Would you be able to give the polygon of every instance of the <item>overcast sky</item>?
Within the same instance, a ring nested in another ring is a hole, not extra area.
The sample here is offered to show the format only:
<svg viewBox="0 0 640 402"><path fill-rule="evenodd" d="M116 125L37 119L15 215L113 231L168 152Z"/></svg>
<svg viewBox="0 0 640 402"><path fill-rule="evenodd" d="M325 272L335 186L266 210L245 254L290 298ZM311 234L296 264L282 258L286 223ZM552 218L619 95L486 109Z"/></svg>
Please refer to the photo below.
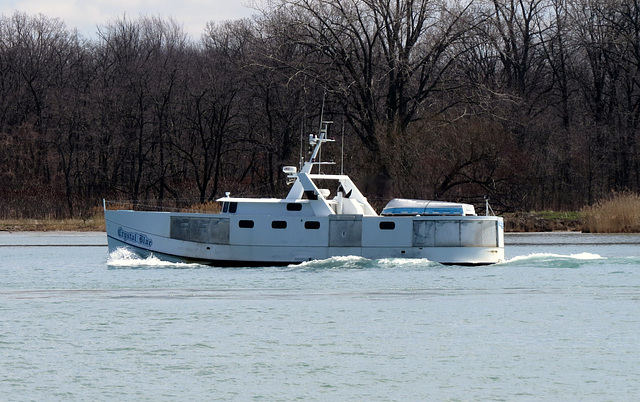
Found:
<svg viewBox="0 0 640 402"><path fill-rule="evenodd" d="M84 37L94 39L97 25L102 25L125 14L129 17L135 18L141 15L169 17L173 17L178 23L183 24L186 31L195 39L199 39L208 21L217 21L232 20L250 16L257 12L248 6L253 0L0 0L0 14L9 17L16 11L23 11L30 15L42 14L51 18L57 17L63 20L69 28L77 28Z"/></svg>

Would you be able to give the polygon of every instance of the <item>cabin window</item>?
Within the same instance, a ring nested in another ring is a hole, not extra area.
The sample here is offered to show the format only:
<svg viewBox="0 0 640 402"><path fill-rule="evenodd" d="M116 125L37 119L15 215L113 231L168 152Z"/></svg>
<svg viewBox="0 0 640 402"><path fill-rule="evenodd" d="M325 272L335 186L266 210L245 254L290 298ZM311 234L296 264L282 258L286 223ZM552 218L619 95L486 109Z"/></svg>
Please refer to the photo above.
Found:
<svg viewBox="0 0 640 402"><path fill-rule="evenodd" d="M240 220L238 224L240 228L253 228L254 226L254 221L252 220Z"/></svg>
<svg viewBox="0 0 640 402"><path fill-rule="evenodd" d="M272 228L275 229L286 229L287 225L287 222L285 221L273 221L272 224Z"/></svg>
<svg viewBox="0 0 640 402"><path fill-rule="evenodd" d="M223 208L222 212L225 213L227 213L229 209L229 203L227 202L223 202Z"/></svg>
<svg viewBox="0 0 640 402"><path fill-rule="evenodd" d="M229 207L229 213L236 213L237 209L237 202L230 202Z"/></svg>
<svg viewBox="0 0 640 402"><path fill-rule="evenodd" d="M305 229L319 229L320 227L320 222L318 221L306 221L305 224Z"/></svg>
<svg viewBox="0 0 640 402"><path fill-rule="evenodd" d="M391 221L384 221L379 223L379 228L382 230L394 230L395 228L395 222Z"/></svg>
<svg viewBox="0 0 640 402"><path fill-rule="evenodd" d="M286 209L289 211L301 211L302 209L302 204L298 203L288 203Z"/></svg>

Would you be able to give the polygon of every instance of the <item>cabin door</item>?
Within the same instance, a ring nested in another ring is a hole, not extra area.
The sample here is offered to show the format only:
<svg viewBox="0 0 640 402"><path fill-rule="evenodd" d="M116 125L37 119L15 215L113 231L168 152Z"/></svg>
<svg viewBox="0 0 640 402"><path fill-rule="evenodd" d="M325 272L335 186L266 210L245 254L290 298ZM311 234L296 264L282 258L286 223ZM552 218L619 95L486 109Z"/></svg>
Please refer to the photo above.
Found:
<svg viewBox="0 0 640 402"><path fill-rule="evenodd" d="M330 216L329 223L329 247L361 247L362 243L362 215L337 215L335 216Z"/></svg>

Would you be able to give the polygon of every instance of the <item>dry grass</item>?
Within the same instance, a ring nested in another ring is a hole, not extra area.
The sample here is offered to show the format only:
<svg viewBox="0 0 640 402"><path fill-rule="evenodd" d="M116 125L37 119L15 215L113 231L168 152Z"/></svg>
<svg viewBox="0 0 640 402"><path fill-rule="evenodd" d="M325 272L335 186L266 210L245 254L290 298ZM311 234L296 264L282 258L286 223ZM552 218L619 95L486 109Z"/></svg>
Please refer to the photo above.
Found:
<svg viewBox="0 0 640 402"><path fill-rule="evenodd" d="M636 233L640 232L640 195L632 193L614 193L611 198L601 201L590 207L587 207L582 210L583 220L583 232L594 233Z"/></svg>
<svg viewBox="0 0 640 402"><path fill-rule="evenodd" d="M105 231L105 224L104 215L102 207L96 207L91 212L91 217L83 219L79 218L75 219L56 219L52 218L36 219L0 219L0 231L10 232L25 231ZM203 204L195 204L187 208L181 209L185 212L216 213L220 213L221 207L218 202L213 201ZM135 206L130 202L110 202L108 208L112 210L118 209L129 210L133 210Z"/></svg>
<svg viewBox="0 0 640 402"><path fill-rule="evenodd" d="M134 204L130 201L106 201L106 206L108 210L134 210Z"/></svg>
<svg viewBox="0 0 640 402"><path fill-rule="evenodd" d="M62 220L52 219L14 219L0 220L0 231L7 231L11 232L18 231L105 231L105 226L104 217L94 217L87 219L66 219Z"/></svg>
<svg viewBox="0 0 640 402"><path fill-rule="evenodd" d="M0 231L6 231L10 232L19 231L105 231L105 221L102 207L95 207L86 218L58 219L51 217L47 217L40 219L0 219Z"/></svg>
<svg viewBox="0 0 640 402"><path fill-rule="evenodd" d="M519 212L503 214L506 232L538 232L561 231L582 231L581 217L580 213L576 212L537 211L531 212Z"/></svg>
<svg viewBox="0 0 640 402"><path fill-rule="evenodd" d="M192 205L184 209L184 212L188 212L211 213L219 213L221 210L221 204L216 201L211 201L201 204L200 203Z"/></svg>

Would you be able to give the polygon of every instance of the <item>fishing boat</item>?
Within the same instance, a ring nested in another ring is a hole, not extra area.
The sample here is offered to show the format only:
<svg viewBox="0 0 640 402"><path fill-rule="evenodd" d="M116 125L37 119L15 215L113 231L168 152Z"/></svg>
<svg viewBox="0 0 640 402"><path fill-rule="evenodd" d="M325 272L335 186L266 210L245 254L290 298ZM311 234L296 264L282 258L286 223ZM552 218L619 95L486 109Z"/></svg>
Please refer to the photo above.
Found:
<svg viewBox="0 0 640 402"><path fill-rule="evenodd" d="M230 193L217 200L221 205L219 213L167 211L113 210L104 201L104 210L109 251L125 248L143 257L153 255L162 260L177 262L193 262L219 266L261 266L286 265L341 256L359 256L369 259L398 258L419 258L444 264L467 265L485 265L504 261L503 218L487 214L478 216L473 205L462 203L405 199L391 199L379 215L347 174L321 174L320 166L328 163L319 161L320 150L325 143L335 141L327 136L329 122L322 122L319 133L309 137L310 154L300 169L294 166L285 166L283 170L291 187L285 199L232 197Z"/></svg>

